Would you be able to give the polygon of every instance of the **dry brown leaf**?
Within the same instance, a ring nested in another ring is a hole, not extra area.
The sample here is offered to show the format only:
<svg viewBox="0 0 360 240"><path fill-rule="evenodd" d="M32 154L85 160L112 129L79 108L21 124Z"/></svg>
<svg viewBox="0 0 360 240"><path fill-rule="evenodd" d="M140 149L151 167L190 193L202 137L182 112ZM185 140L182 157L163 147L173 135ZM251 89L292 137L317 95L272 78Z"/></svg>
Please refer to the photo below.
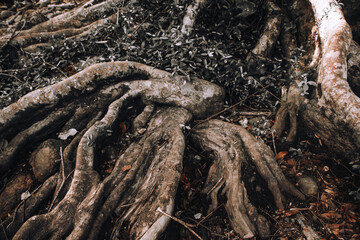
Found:
<svg viewBox="0 0 360 240"><path fill-rule="evenodd" d="M127 165L123 167L122 166L122 171L126 171L130 169L131 169L132 166L131 165Z"/></svg>
<svg viewBox="0 0 360 240"><path fill-rule="evenodd" d="M297 162L293 159L290 159L286 161L285 164L289 166L296 166Z"/></svg>
<svg viewBox="0 0 360 240"><path fill-rule="evenodd" d="M299 211L299 209L292 209L294 210L290 210L286 211L284 215L287 217L297 214Z"/></svg>
<svg viewBox="0 0 360 240"><path fill-rule="evenodd" d="M341 228L343 228L345 224L345 222L341 222L343 223L331 224L327 224L327 227L330 228L334 235L338 235L341 231Z"/></svg>
<svg viewBox="0 0 360 240"><path fill-rule="evenodd" d="M111 173L114 167L115 166L110 166L107 170L106 168L106 173Z"/></svg>
<svg viewBox="0 0 360 240"><path fill-rule="evenodd" d="M120 122L120 128L122 133L125 133L127 129L125 122Z"/></svg>
<svg viewBox="0 0 360 240"><path fill-rule="evenodd" d="M349 216L348 221L352 223L356 223L358 221L354 218L350 217Z"/></svg>
<svg viewBox="0 0 360 240"><path fill-rule="evenodd" d="M326 213L322 213L321 216L326 219L329 220L334 219L338 219L342 217L342 215L338 213L333 211L330 211Z"/></svg>
<svg viewBox="0 0 360 240"><path fill-rule="evenodd" d="M282 151L278 153L275 157L276 160L281 159L282 159L289 153L286 151Z"/></svg>
<svg viewBox="0 0 360 240"><path fill-rule="evenodd" d="M335 235L339 235L340 231L340 229L338 228L334 229L332 229L332 233Z"/></svg>
<svg viewBox="0 0 360 240"><path fill-rule="evenodd" d="M324 189L324 191L334 196L338 195L336 193L336 192L329 188L325 188L327 189Z"/></svg>

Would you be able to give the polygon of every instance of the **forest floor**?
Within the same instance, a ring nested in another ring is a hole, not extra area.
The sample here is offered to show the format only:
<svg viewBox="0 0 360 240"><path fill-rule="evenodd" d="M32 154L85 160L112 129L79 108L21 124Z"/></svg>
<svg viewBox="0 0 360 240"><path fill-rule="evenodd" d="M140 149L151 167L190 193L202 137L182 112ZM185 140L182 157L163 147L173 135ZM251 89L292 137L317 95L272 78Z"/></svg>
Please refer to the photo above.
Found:
<svg viewBox="0 0 360 240"><path fill-rule="evenodd" d="M217 114L214 118L241 125L266 143L275 152L276 158L285 174L292 182L296 182L299 176L310 176L316 181L319 188L318 193L304 201L288 198L286 211L276 209L265 183L257 175L256 171L250 167L243 170L250 199L271 222L273 235L269 239L297 239L306 236L306 228L303 224L308 225L324 239L360 239L360 174L351 165L343 163L341 157L332 155L315 135L303 127L295 144L290 146L285 144L283 139L274 139L271 130L276 110L279 106L282 86L288 85L287 64L283 59L281 48L277 46L271 59L254 59L250 62L245 61L248 53L254 46L262 31L264 20L264 10L260 6L254 14L246 18L239 17L239 10L226 1L215 1L202 11L197 20L194 31L184 43L173 41L174 34L181 25L186 1L149 1L124 7L119 11L118 24L109 24L92 36L88 36L80 41L69 39L53 39L53 49L32 53L22 52L21 56L11 49L4 49L0 58L0 110L28 92L54 83L74 74L95 63L110 61L136 61L177 74L204 79L224 87L226 94L225 110ZM239 239L231 229L223 204L211 213L207 215L208 199L201 192L212 158L188 146L184 160L184 170L178 190L174 216L185 222L204 239ZM172 221L161 239L197 239L194 235L178 222ZM104 175L111 171L112 163L108 163L100 168ZM1 178L2 186L11 179L11 174ZM29 171L29 164L23 164L17 171ZM130 122L124 121L124 136ZM194 121L187 129L188 132L198 122ZM299 221L299 215L303 215L303 222ZM30 190L36 188L36 183Z"/></svg>

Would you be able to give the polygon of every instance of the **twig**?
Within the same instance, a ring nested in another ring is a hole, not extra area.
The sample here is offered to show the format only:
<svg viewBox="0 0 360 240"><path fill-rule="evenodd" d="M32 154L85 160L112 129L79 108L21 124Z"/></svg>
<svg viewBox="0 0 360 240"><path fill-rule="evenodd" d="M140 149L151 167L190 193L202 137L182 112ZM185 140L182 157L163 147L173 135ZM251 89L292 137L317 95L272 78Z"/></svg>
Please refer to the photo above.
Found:
<svg viewBox="0 0 360 240"><path fill-rule="evenodd" d="M0 221L4 234L4 235L6 239L6 240L10 240L9 239L7 235L6 230L4 226L2 221Z"/></svg>
<svg viewBox="0 0 360 240"><path fill-rule="evenodd" d="M222 181L223 179L223 175L217 182L207 193L208 196Z"/></svg>
<svg viewBox="0 0 360 240"><path fill-rule="evenodd" d="M3 176L1 180L2 183L3 181L3 185L0 189L0 194L6 187L8 182L7 177Z"/></svg>
<svg viewBox="0 0 360 240"><path fill-rule="evenodd" d="M151 187L151 191L149 191L149 193L145 195L141 198L138 200L131 203L126 204L122 205L121 205L117 208L122 208L134 205L135 204L142 202L146 200L151 196L155 189L155 186L153 186Z"/></svg>
<svg viewBox="0 0 360 240"><path fill-rule="evenodd" d="M25 220L26 208L26 201L27 197L26 199L25 197L23 207L22 221L24 224Z"/></svg>
<svg viewBox="0 0 360 240"><path fill-rule="evenodd" d="M133 33L136 34L141 26L150 18L150 15L148 15L148 16L144 18L142 22L138 25L137 26L134 30ZM158 8L154 10L154 14L155 14L159 11L160 7L158 7Z"/></svg>
<svg viewBox="0 0 360 240"><path fill-rule="evenodd" d="M13 224L16 218L16 215L18 210L22 203L23 204L24 202L24 208L23 219L23 223L24 221L26 208L25 203L25 201L28 199L26 198L20 202L15 209L14 212L13 218L9 225L6 227L8 227ZM30 196L34 196L32 195L37 192L40 188L42 185L43 184L39 185L36 189L31 192Z"/></svg>
<svg viewBox="0 0 360 240"><path fill-rule="evenodd" d="M3 73L0 72L0 75L12 77L21 82L23 82L23 81L19 79L19 78L14 75Z"/></svg>
<svg viewBox="0 0 360 240"><path fill-rule="evenodd" d="M75 7L75 5L70 3L68 4L56 4L58 5L54 4L48 5L48 8L54 8L67 9L71 9Z"/></svg>
<svg viewBox="0 0 360 240"><path fill-rule="evenodd" d="M158 211L164 215L181 224L182 225L192 233L199 239L202 240L202 238L194 231L187 225L190 225L186 223L181 220L174 217L164 212L159 208L157 208L157 212Z"/></svg>
<svg viewBox="0 0 360 240"><path fill-rule="evenodd" d="M118 9L116 17L116 25L119 25L119 9Z"/></svg>
<svg viewBox="0 0 360 240"><path fill-rule="evenodd" d="M60 69L56 66L52 64L48 63L43 60L43 63L48 65L56 69L60 72L67 78L69 76L65 75L67 74L65 73Z"/></svg>
<svg viewBox="0 0 360 240"><path fill-rule="evenodd" d="M242 111L237 113L240 115L245 116L269 116L273 113L270 111Z"/></svg>
<svg viewBox="0 0 360 240"><path fill-rule="evenodd" d="M277 151L276 147L275 140L274 132L272 131L271 130L272 140L274 150L275 156L277 155Z"/></svg>
<svg viewBox="0 0 360 240"><path fill-rule="evenodd" d="M244 99L221 111L215 114L214 114L206 119L201 121L197 125L203 122L205 122L219 115L220 114L225 112L239 105L245 101L259 93L260 91L269 87L270 86L266 86L264 87L263 87L254 93Z"/></svg>
<svg viewBox="0 0 360 240"><path fill-rule="evenodd" d="M218 206L205 217L199 221L196 225L197 226L198 226L209 217L220 208L225 204L223 203Z"/></svg>
<svg viewBox="0 0 360 240"><path fill-rule="evenodd" d="M11 69L1 70L0 73L9 72L15 72L22 71L30 69L39 65L40 64L36 64L28 67L17 69Z"/></svg>
<svg viewBox="0 0 360 240"><path fill-rule="evenodd" d="M73 169L67 176L64 180L64 177L63 180L58 190L55 195L53 200L49 208L48 212L50 212L59 194L62 189L62 188L66 181L71 175L74 171Z"/></svg>
<svg viewBox="0 0 360 240"><path fill-rule="evenodd" d="M296 219L298 223L299 223L302 228L303 234L307 240L318 240L322 238L308 225L304 223L305 219L303 215L298 215Z"/></svg>
<svg viewBox="0 0 360 240"><path fill-rule="evenodd" d="M260 91L269 87L269 85L264 87L263 87L254 93L250 95L244 99L243 99L229 107L224 109L223 110L216 113L212 115L204 120L202 120L195 124L192 128L188 133L186 137L188 137L190 134L193 128L194 128L200 124L204 122L208 121L213 118L219 115L220 114L225 112L241 104L245 101L259 93Z"/></svg>
<svg viewBox="0 0 360 240"><path fill-rule="evenodd" d="M62 179L65 179L64 165L64 161L63 154L62 146L60 146L60 155L61 163L62 175Z"/></svg>
<svg viewBox="0 0 360 240"><path fill-rule="evenodd" d="M22 15L20 20L17 24L9 39L0 47L0 53L4 47L8 45L11 41L13 39L18 35L25 26L26 22L25 20L23 25L18 32L19 33L15 33L17 32L17 29L21 21L23 20L25 11L21 13L23 14Z"/></svg>
<svg viewBox="0 0 360 240"><path fill-rule="evenodd" d="M267 90L270 94L271 95L277 99L277 100L281 101L281 99L271 92L272 91ZM251 77L251 79L258 83L260 86L264 88L264 86L257 80L253 77Z"/></svg>
<svg viewBox="0 0 360 240"><path fill-rule="evenodd" d="M216 236L227 239L229 239L229 236L223 235L215 232L209 228L202 224L199 224L199 226L203 227L205 229L213 235Z"/></svg>
<svg viewBox="0 0 360 240"><path fill-rule="evenodd" d="M12 220L8 226L7 227L11 226L14 222L16 218L17 212L23 201L21 201L17 206L14 211L14 214Z"/></svg>

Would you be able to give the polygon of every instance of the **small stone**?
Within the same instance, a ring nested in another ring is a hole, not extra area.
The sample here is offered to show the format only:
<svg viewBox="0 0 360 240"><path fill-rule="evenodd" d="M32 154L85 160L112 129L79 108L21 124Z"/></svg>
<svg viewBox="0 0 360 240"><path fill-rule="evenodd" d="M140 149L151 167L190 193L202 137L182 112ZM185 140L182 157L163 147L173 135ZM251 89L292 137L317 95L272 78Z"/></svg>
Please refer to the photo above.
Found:
<svg viewBox="0 0 360 240"><path fill-rule="evenodd" d="M298 182L300 189L305 195L309 196L313 196L317 194L319 190L318 187L317 183L312 177L306 176L302 176L298 178Z"/></svg>
<svg viewBox="0 0 360 240"><path fill-rule="evenodd" d="M0 19L6 19L11 16L15 14L15 12L7 10L2 10L0 13Z"/></svg>
<svg viewBox="0 0 360 240"><path fill-rule="evenodd" d="M57 169L58 164L56 163L60 161L60 149L62 142L59 140L54 139L50 139L43 142L33 153L30 158L30 164L32 167L35 178L39 181L42 182L55 173Z"/></svg>
<svg viewBox="0 0 360 240"><path fill-rule="evenodd" d="M26 173L21 173L17 175L8 183L3 191L0 195L0 218L6 217L8 213L9 213L19 204L22 199L21 200L21 195L29 189L30 189L33 184L33 181L30 174Z"/></svg>

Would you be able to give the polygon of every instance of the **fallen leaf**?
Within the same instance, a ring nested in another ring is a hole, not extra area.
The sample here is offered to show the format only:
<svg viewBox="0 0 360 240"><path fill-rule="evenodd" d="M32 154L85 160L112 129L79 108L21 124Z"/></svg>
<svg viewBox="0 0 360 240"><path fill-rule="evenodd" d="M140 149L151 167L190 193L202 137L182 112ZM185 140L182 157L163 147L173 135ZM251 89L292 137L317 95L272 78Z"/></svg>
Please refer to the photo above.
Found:
<svg viewBox="0 0 360 240"><path fill-rule="evenodd" d="M115 166L110 166L107 170L106 168L106 173L111 173L114 167ZM123 169L123 171L124 171L124 170Z"/></svg>
<svg viewBox="0 0 360 240"><path fill-rule="evenodd" d="M342 215L333 211L330 211L326 213L322 213L321 216L326 219L328 220L333 219L338 219L342 217Z"/></svg>
<svg viewBox="0 0 360 240"><path fill-rule="evenodd" d="M286 161L285 160L285 164L289 166L294 166L298 163L293 159L290 159Z"/></svg>
<svg viewBox="0 0 360 240"><path fill-rule="evenodd" d="M286 211L284 215L287 217L297 214L299 211L299 209L292 209L294 210L290 210Z"/></svg>
<svg viewBox="0 0 360 240"><path fill-rule="evenodd" d="M286 151L282 151L278 153L275 157L276 160L281 159L282 159L289 153Z"/></svg>
<svg viewBox="0 0 360 240"><path fill-rule="evenodd" d="M76 134L78 131L74 128L72 128L68 130L60 133L58 135L59 139L64 140L65 140L71 136L77 135Z"/></svg>
<svg viewBox="0 0 360 240"><path fill-rule="evenodd" d="M323 190L331 195L336 196L337 195L336 192L329 188L327 188Z"/></svg>
<svg viewBox="0 0 360 240"><path fill-rule="evenodd" d="M183 185L183 190L185 191L189 189L191 185L190 182L188 182Z"/></svg>
<svg viewBox="0 0 360 240"><path fill-rule="evenodd" d="M65 70L70 76L76 74L76 71L73 65L68 65L65 69Z"/></svg>
<svg viewBox="0 0 360 240"><path fill-rule="evenodd" d="M122 166L122 171L126 171L130 169L131 169L132 166L131 165L127 165L123 167Z"/></svg>
<svg viewBox="0 0 360 240"><path fill-rule="evenodd" d="M351 218L348 218L348 221L352 223L358 222L357 221L357 220L353 218L349 217Z"/></svg>
<svg viewBox="0 0 360 240"><path fill-rule="evenodd" d="M120 128L122 133L125 133L127 129L125 122L120 122Z"/></svg>
<svg viewBox="0 0 360 240"><path fill-rule="evenodd" d="M322 202L327 202L327 197L325 193L322 193L321 196L321 198L320 198Z"/></svg>
<svg viewBox="0 0 360 240"><path fill-rule="evenodd" d="M338 228L334 229L332 229L332 233L335 235L339 235L340 231L340 229Z"/></svg>

